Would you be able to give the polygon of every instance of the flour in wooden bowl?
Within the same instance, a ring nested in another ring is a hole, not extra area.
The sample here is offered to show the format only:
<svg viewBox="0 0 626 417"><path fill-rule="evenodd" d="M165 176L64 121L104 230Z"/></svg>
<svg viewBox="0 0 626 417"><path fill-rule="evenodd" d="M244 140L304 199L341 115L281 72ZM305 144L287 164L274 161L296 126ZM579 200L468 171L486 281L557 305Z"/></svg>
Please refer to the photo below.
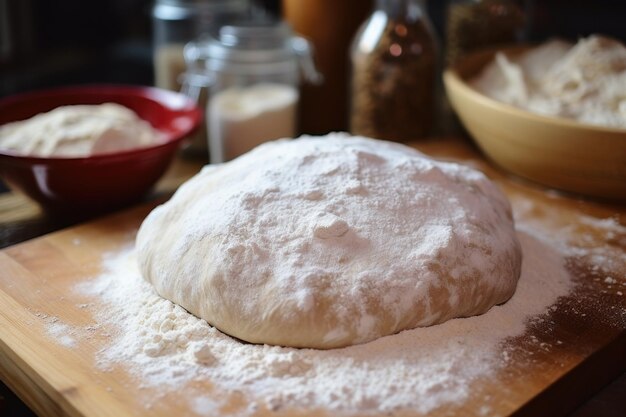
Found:
<svg viewBox="0 0 626 417"><path fill-rule="evenodd" d="M598 35L593 35L578 41L575 46L561 41L551 41L531 49L515 57L509 57L500 52L471 83L480 92L497 100L538 114L568 118L588 124L622 129L626 128L626 47L617 40Z"/></svg>

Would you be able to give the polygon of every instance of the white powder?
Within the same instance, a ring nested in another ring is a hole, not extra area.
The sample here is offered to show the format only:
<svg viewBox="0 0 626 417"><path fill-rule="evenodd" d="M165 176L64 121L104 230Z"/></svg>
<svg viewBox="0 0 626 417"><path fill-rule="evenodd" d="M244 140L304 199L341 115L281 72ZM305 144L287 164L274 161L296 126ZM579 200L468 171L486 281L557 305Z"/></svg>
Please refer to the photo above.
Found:
<svg viewBox="0 0 626 417"><path fill-rule="evenodd" d="M72 348L76 345L76 341L72 335L75 333L75 329L66 324L61 322L57 317L46 317L47 324L47 328L48 334L54 338L57 342L66 347Z"/></svg>
<svg viewBox="0 0 626 417"><path fill-rule="evenodd" d="M523 196L509 194L516 220L531 227L535 236L543 240L550 239L553 245L557 245L560 251L571 258L575 258L579 264L590 265L589 273L599 280L603 280L608 276L614 278L613 274L626 274L624 256L622 247L626 239L626 227L616 218L609 217L602 219L581 214L570 208L561 206L554 208L532 203Z"/></svg>
<svg viewBox="0 0 626 417"><path fill-rule="evenodd" d="M617 41L599 36L592 36L581 40L574 46L558 41L552 41L512 58L499 53L496 58L472 83L476 89L497 100L541 114L570 118L589 124L622 128L626 128L626 47Z"/></svg>
<svg viewBox="0 0 626 417"><path fill-rule="evenodd" d="M75 105L58 107L46 113L42 113L26 120L6 124L0 127L0 149L14 151L25 155L44 156L80 157L115 152L148 146L157 143L161 140L159 132L147 122L141 119L130 109L115 103L106 103L98 105Z"/></svg>
<svg viewBox="0 0 626 417"><path fill-rule="evenodd" d="M188 382L199 379L210 380L217 390L242 393L250 404L249 413L267 408L275 410L289 407L326 409L333 413L343 412L351 414L375 410L389 412L406 408L426 413L446 404L461 402L469 396L473 381L493 375L509 360L506 345L507 339L523 333L530 318L543 313L570 289L570 277L563 267L561 254L522 230L519 235L524 254L522 273L516 293L511 300L481 316L452 320L440 325L407 331L348 348L327 350L296 349L246 344L225 335L172 303L157 296L151 286L140 277L132 248L110 255L104 260L105 272L93 281L81 284L78 289L81 293L99 297L107 306L96 310L99 323L113 325L118 331L98 358L102 368L121 364L144 385L185 395L181 388ZM187 400L191 410L198 414L207 414L219 409L221 396L214 392L210 395L192 395Z"/></svg>
<svg viewBox="0 0 626 417"><path fill-rule="evenodd" d="M290 85L270 83L261 83L246 87L232 87L211 96L207 110L207 117L209 129L210 154L212 163L219 163L230 160L250 150L261 143L276 139L295 136L296 110L296 105L298 101L298 91Z"/></svg>
<svg viewBox="0 0 626 417"><path fill-rule="evenodd" d="M178 304L227 333L247 341L297 347L332 348L365 342L402 330L439 323L449 319L482 313L513 295L522 262L507 198L484 174L460 165L435 161L404 145L339 134L266 143L234 161L205 170L181 186L172 199L151 212L138 231L137 246L142 272L162 296Z"/></svg>

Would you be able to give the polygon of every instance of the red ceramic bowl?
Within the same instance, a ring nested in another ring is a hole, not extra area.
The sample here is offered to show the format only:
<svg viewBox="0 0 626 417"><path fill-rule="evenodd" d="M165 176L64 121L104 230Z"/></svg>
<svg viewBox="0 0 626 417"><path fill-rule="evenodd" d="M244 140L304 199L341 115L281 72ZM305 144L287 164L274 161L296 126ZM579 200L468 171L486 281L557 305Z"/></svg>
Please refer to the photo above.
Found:
<svg viewBox="0 0 626 417"><path fill-rule="evenodd" d="M164 142L150 147L85 157L31 157L0 150L0 175L10 187L20 190L43 206L47 211L73 212L103 210L124 205L139 198L146 193L163 174L172 160L182 140L198 127L201 117L201 111L195 103L182 94L149 87L102 85L91 85L54 89L22 94L0 100L0 124L25 119L63 105L114 102L130 108L141 118L147 121L164 136Z"/></svg>

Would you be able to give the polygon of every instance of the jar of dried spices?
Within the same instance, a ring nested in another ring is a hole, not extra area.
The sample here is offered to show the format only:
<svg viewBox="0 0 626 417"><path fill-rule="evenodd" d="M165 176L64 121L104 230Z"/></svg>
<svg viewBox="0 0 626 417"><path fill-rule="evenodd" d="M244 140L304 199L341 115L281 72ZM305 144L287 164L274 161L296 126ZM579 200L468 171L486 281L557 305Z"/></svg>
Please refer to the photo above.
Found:
<svg viewBox="0 0 626 417"><path fill-rule="evenodd" d="M522 39L525 25L525 16L524 11L519 1L511 0L452 0L448 5L446 13L446 31L445 40L446 62L451 65L468 52L482 48L499 46L514 43Z"/></svg>
<svg viewBox="0 0 626 417"><path fill-rule="evenodd" d="M377 0L372 14L355 35L351 49L352 76L351 83L350 133L395 141L406 141L421 138L427 135L431 129L434 116L434 101L436 86L436 73L438 52L434 32L421 0Z"/></svg>

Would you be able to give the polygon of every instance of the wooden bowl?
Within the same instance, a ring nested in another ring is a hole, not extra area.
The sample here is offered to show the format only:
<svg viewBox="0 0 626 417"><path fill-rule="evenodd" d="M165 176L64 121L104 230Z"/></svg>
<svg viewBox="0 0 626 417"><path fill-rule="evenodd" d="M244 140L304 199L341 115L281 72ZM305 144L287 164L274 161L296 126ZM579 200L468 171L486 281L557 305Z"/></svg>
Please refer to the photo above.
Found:
<svg viewBox="0 0 626 417"><path fill-rule="evenodd" d="M584 124L570 119L540 115L494 100L471 87L467 81L475 77L494 57L497 51L491 50L471 54L444 72L444 83L449 100L464 125L483 152L498 165L512 173L547 186L583 195L614 200L626 201L626 130ZM528 46L508 48L503 51L507 56L513 56L527 50Z"/></svg>

